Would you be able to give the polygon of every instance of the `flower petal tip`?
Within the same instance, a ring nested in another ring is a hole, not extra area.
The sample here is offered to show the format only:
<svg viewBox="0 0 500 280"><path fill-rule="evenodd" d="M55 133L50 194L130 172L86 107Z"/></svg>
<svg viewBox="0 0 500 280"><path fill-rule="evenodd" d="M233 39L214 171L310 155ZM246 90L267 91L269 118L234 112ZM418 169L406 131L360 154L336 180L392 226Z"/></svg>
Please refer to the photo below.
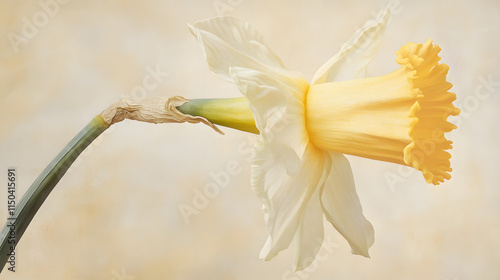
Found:
<svg viewBox="0 0 500 280"><path fill-rule="evenodd" d="M277 254L278 253L272 253L268 247L266 241L266 245L264 246L259 254L259 259L263 261L269 261L273 259Z"/></svg>
<svg viewBox="0 0 500 280"><path fill-rule="evenodd" d="M361 251L352 249L351 252L351 253L355 255L359 255L365 257L369 259L371 259L370 255L369 254L368 250L364 251Z"/></svg>
<svg viewBox="0 0 500 280"><path fill-rule="evenodd" d="M368 20L365 24L352 35L347 42L343 44L339 52L319 68L313 77L311 85L319 84L336 81L342 81L354 79L364 78L367 66L374 58L381 44L386 27L390 17L390 6L388 5L386 9L379 12L375 19Z"/></svg>
<svg viewBox="0 0 500 280"><path fill-rule="evenodd" d="M307 268L310 264L306 265L295 264L293 267L293 273L296 273L303 270ZM312 261L311 262L312 264Z"/></svg>

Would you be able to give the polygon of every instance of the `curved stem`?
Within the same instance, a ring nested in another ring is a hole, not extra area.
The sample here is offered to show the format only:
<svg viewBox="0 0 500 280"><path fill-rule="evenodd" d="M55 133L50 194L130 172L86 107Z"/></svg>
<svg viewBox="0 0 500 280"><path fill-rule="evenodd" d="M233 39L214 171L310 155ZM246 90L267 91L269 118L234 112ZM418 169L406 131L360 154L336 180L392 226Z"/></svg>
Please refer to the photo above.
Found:
<svg viewBox="0 0 500 280"><path fill-rule="evenodd" d="M34 182L27 191L16 206L15 217L7 221L0 234L0 272L2 271L9 257L11 246L16 246L31 221L42 204L56 185L72 164L85 148L95 140L105 130L110 126L100 116L96 116L88 125L73 138L48 166L43 171ZM11 231L11 227L15 229L15 243L8 243Z"/></svg>
<svg viewBox="0 0 500 280"><path fill-rule="evenodd" d="M245 98L205 99L188 100L181 97L166 98L124 99L113 104L90 122L83 130L78 133L43 171L23 196L17 206L13 217L9 217L0 234L0 273L10 257L11 250L17 245L29 224L45 200L72 164L83 151L89 145L112 124L127 118L144 122L159 123L184 122L197 123L202 122L212 127L218 132L222 133L213 123L241 130L258 134L254 119Z"/></svg>

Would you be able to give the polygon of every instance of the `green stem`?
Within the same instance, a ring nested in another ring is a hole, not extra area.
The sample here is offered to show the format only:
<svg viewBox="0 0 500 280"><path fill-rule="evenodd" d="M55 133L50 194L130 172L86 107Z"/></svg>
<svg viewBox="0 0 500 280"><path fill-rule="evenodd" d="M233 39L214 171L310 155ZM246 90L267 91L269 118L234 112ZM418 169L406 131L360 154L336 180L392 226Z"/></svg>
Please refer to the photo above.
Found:
<svg viewBox="0 0 500 280"><path fill-rule="evenodd" d="M16 206L15 217L9 217L0 234L0 273L8 261L12 250L12 246L16 247L22 236L33 218L45 200L72 164L83 151L89 145L103 132L109 127L100 115L94 118L76 137L72 139L48 166L43 171L27 191ZM201 116L216 124L248 132L259 134L251 111L245 98L227 98L223 99L195 99L185 103L177 108L180 112L194 116Z"/></svg>
<svg viewBox="0 0 500 280"><path fill-rule="evenodd" d="M9 259L9 255L11 251L11 246L17 245L23 234L31 221L42 204L56 185L72 164L85 148L104 131L110 126L100 116L96 116L75 138L73 138L48 166L43 171L27 191L16 206L15 218L9 218L2 230L0 234L1 243L0 252L0 273ZM15 243L9 244L9 238L11 231L11 223L15 224Z"/></svg>

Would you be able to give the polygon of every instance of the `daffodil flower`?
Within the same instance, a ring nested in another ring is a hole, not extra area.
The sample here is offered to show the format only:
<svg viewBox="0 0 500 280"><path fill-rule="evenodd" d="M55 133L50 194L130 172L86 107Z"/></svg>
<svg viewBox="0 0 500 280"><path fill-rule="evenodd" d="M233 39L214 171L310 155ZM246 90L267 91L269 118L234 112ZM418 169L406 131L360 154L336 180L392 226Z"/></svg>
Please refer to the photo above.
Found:
<svg viewBox="0 0 500 280"><path fill-rule="evenodd" d="M388 8L375 20L369 21L344 44L340 51L319 69L309 84L299 73L288 70L278 56L265 44L261 34L247 22L233 17L219 17L197 22L190 29L202 45L210 69L238 86L244 98L190 100L180 97L125 99L116 102L97 116L62 150L33 183L15 208L16 236L18 242L41 205L80 153L111 125L126 119L155 123L203 123L222 133L214 124L226 126L260 135L252 156L252 188L262 201L269 236L260 254L262 259L269 260L288 247L295 238L297 246L296 269L301 270L311 264L324 240L323 216L348 241L354 254L369 257L368 251L374 241L374 228L364 216L355 188L351 167L343 154L347 154L406 165L421 171L427 182L437 184L450 178L450 154L444 150L451 149L451 143L443 135L457 127L447 122L448 115L458 115L460 111L451 104L457 96L447 91L453 86L446 81L447 65L438 63L440 49L429 40L424 44L408 43L397 52L397 61L401 66L398 70L380 77L363 79L367 65L374 57L380 45L390 13ZM9 257L11 225L7 222L0 233L0 273Z"/></svg>
<svg viewBox="0 0 500 280"><path fill-rule="evenodd" d="M189 27L201 44L210 70L236 85L247 100L233 99L243 109L242 102L247 102L253 116L231 127L251 126L254 120L260 135L252 156L252 188L262 201L269 236L260 254L261 259L270 260L296 240L296 269L300 271L312 263L324 240L323 215L348 242L354 254L370 257L368 251L374 241L374 228L364 216L356 191L350 165L343 153L410 166L422 171L426 182L436 184L450 178L450 154L444 150L452 148L450 142L443 135L456 127L447 121L448 115L457 115L460 111L451 104L456 98L455 94L447 91L453 86L446 81L447 65L438 63L440 49L429 40L424 44L408 43L396 53L400 69L383 76L363 79L367 65L374 57L380 45L391 13L388 8L374 20L370 20L345 43L339 52L318 70L310 84L298 73L287 69L281 60L264 41L262 35L249 23L235 17L217 17L197 22ZM191 111L181 106L180 110Z"/></svg>

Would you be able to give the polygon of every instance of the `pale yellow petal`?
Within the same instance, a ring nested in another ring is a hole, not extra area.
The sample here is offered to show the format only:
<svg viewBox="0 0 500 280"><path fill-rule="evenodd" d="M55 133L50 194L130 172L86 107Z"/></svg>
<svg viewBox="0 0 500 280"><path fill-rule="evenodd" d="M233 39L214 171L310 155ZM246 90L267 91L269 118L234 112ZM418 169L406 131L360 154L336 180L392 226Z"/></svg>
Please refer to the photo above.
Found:
<svg viewBox="0 0 500 280"><path fill-rule="evenodd" d="M314 76L310 85L336 81L342 81L361 78L365 76L367 66L374 58L381 44L387 23L390 17L390 10L388 6L385 10L378 15L376 20L368 20L363 27L355 32L347 42L342 47L340 51L323 65L319 69Z"/></svg>
<svg viewBox="0 0 500 280"><path fill-rule="evenodd" d="M249 23L234 17L225 16L212 18L194 23L190 28L191 32L195 35L201 44L209 67L212 71L220 75L229 81L233 81L228 70L233 67L238 67L252 69L263 72L267 72L267 69L272 68L285 69L282 61L264 41L262 35Z"/></svg>
<svg viewBox="0 0 500 280"><path fill-rule="evenodd" d="M236 84L247 100L254 117L256 126L264 140L260 141L262 145L271 145L273 152L281 158L293 159L287 163L289 173L296 172L305 146L308 141L304 119L304 103L305 95L308 89L308 83L299 75L286 69L277 55L265 44L261 34L253 27L243 20L232 17L218 17L194 23L191 29L201 43L211 70Z"/></svg>
<svg viewBox="0 0 500 280"><path fill-rule="evenodd" d="M305 126L304 101L308 85L304 80L299 77L284 71L274 71L270 74L244 68L232 68L230 72L234 80L240 91L247 98L249 106L254 116L256 126L267 143L271 144L282 151L283 149L295 151L298 157L301 157L304 148L308 140ZM281 149L277 146L283 146Z"/></svg>
<svg viewBox="0 0 500 280"><path fill-rule="evenodd" d="M324 213L327 219L335 228L349 243L353 254L369 257L368 250L374 242L374 229L370 222L364 217L360 201L356 191L352 171L349 163L345 156L341 154L332 152L325 152L325 160L330 163L330 172L321 190L321 202Z"/></svg>
<svg viewBox="0 0 500 280"><path fill-rule="evenodd" d="M324 238L323 211L320 202L320 197L319 195L320 187L317 187L306 207L301 221L295 237L295 241L297 244L297 249L295 257L295 270L298 271L305 269L314 261L318 252L323 244Z"/></svg>
<svg viewBox="0 0 500 280"><path fill-rule="evenodd" d="M266 221L269 233L269 237L261 252L260 257L265 260L269 260L276 256L279 252L289 247L291 242L295 236L305 212L308 203L322 177L324 169L324 163L323 152L315 148L311 144L307 146L298 171L295 176L289 176L283 163L276 160L272 153L269 146L264 145L262 150L256 147L252 171L252 183L257 194L263 201Z"/></svg>

